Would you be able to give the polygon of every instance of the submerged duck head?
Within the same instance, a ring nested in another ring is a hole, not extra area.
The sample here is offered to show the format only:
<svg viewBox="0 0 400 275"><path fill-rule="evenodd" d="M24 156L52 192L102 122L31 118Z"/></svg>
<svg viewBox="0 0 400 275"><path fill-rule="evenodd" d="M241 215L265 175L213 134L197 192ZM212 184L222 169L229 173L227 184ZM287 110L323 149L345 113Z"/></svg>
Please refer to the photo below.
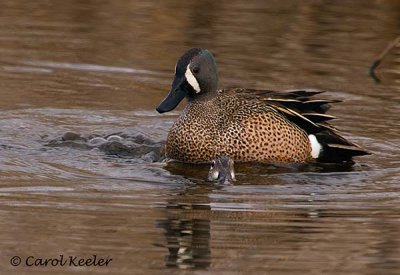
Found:
<svg viewBox="0 0 400 275"><path fill-rule="evenodd" d="M208 180L211 181L217 181L220 183L227 184L233 181L236 181L234 167L234 161L230 158L226 156L217 156L213 161L210 168L208 176Z"/></svg>
<svg viewBox="0 0 400 275"><path fill-rule="evenodd" d="M216 62L211 52L205 49L197 48L192 48L185 53L178 61L175 68L175 74L171 89L169 93L156 109L160 113L168 112L174 109L180 102L185 97L189 100L203 97L217 91L218 81L218 75Z"/></svg>

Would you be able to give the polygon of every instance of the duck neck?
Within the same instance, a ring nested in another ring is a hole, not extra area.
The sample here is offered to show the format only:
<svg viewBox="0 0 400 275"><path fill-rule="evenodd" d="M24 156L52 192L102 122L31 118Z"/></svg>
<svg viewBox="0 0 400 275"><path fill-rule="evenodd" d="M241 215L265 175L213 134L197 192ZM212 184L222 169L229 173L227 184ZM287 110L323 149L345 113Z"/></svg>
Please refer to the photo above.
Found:
<svg viewBox="0 0 400 275"><path fill-rule="evenodd" d="M202 92L198 94L190 94L187 96L187 100L189 103L195 101L207 101L211 99L216 97L217 93L217 92L216 88L215 90Z"/></svg>

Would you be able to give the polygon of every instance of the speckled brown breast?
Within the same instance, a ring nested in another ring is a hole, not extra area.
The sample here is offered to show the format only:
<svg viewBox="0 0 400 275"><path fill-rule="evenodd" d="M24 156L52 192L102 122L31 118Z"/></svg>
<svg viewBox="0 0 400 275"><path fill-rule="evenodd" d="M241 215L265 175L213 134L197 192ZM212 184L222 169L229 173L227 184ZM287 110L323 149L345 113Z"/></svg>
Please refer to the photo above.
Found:
<svg viewBox="0 0 400 275"><path fill-rule="evenodd" d="M209 162L218 155L228 155L236 161L281 162L304 162L311 159L311 147L306 132L290 121L272 107L265 103L255 99L241 98L232 93L219 91L217 96L209 100L190 102L182 113L169 132L166 147L166 157L185 162Z"/></svg>

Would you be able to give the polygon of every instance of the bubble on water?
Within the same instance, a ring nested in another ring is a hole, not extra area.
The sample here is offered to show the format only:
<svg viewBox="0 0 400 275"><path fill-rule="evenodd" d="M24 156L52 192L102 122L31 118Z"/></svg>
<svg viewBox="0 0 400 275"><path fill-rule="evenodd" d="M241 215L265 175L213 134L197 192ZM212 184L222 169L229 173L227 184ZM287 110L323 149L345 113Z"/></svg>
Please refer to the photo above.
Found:
<svg viewBox="0 0 400 275"><path fill-rule="evenodd" d="M98 146L107 142L107 140L101 137L95 137L91 139L90 139L88 143L90 144L88 145L97 146Z"/></svg>
<svg viewBox="0 0 400 275"><path fill-rule="evenodd" d="M84 139L80 134L73 132L67 132L62 136L62 140L65 141L84 140Z"/></svg>
<svg viewBox="0 0 400 275"><path fill-rule="evenodd" d="M117 135L112 135L108 137L107 136L107 140L108 142L117 141L122 141L123 139L123 138Z"/></svg>

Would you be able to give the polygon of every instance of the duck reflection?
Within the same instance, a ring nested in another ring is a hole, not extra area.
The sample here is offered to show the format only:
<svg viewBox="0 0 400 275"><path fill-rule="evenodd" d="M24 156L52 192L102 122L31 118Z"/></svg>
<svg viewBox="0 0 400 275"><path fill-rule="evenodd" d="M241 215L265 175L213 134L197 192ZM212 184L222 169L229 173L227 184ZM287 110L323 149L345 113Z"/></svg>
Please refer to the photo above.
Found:
<svg viewBox="0 0 400 275"><path fill-rule="evenodd" d="M177 267L182 269L191 268L207 268L210 264L210 221L205 219L187 219L189 220L181 219L167 219L164 221L160 222L160 226L164 228L167 241L168 254L166 257L166 266L171 267Z"/></svg>
<svg viewBox="0 0 400 275"><path fill-rule="evenodd" d="M165 260L168 267L183 269L205 269L209 267L210 263L210 214L211 210L207 193L210 191L210 187L203 185L199 185L186 188L181 192L170 199L165 207L167 219L157 221L157 226L163 229L167 244L168 253Z"/></svg>

